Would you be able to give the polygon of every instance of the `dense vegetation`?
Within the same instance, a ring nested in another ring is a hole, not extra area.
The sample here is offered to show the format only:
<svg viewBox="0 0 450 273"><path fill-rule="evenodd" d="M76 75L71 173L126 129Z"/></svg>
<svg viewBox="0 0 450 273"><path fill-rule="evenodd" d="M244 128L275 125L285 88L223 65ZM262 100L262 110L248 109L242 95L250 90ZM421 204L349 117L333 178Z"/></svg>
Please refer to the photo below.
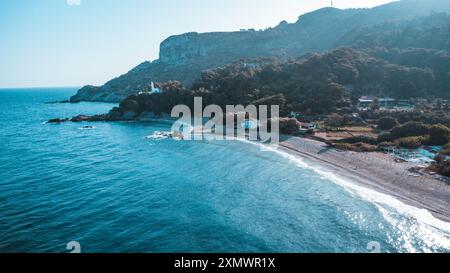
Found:
<svg viewBox="0 0 450 273"><path fill-rule="evenodd" d="M151 81L162 82L177 80L189 88L199 77L202 70L216 68L242 58L275 57L285 61L292 56L297 57L310 52L323 52L343 46L366 50L368 54L391 63L391 67L379 71L376 64L367 68L378 72L393 74L384 86L384 92L390 91L394 97L413 96L441 96L448 83L448 62L450 19L450 2L446 0L403 0L370 9L356 9L342 10L331 8L325 8L300 16L298 21L294 23L281 22L278 26L264 30L250 30L234 32L206 33L188 33L170 37L161 43L160 59L152 62L144 62L125 74L110 81L101 87L88 86L80 90L77 95L70 99L74 102L85 100L110 101L120 101L129 95L140 92L148 87ZM344 67L338 67L350 80L357 75L343 63ZM383 79L383 74L374 73L371 81L375 83L377 79ZM379 89L375 84L367 88L374 91ZM365 75L371 75L367 70Z"/></svg>
<svg viewBox="0 0 450 273"><path fill-rule="evenodd" d="M442 146L441 150L435 159L435 162L427 170L447 176L450 176L450 133L448 112L436 111L387 112L373 111L369 110L364 112L365 116L373 117L381 117L374 122L378 125L374 131L378 133L377 137L362 135L327 142L332 146L339 149L363 152L380 151L386 148L398 147L410 149L415 149L424 146ZM442 120L446 125L440 123ZM330 115L335 116L336 114Z"/></svg>
<svg viewBox="0 0 450 273"><path fill-rule="evenodd" d="M165 93L151 96L143 95L133 95L122 102L121 106L125 112L130 109L137 112L145 111L159 113L164 112L169 114L173 106L180 103L191 105L193 96L202 96L205 104L217 104L221 106L243 104L255 104L280 105L281 113L284 116L293 111L308 114L327 114L344 110L351 112L354 102L353 98L363 95L378 95L382 96L395 95L405 98L410 98L435 95L449 96L450 83L440 85L431 83L437 82L432 69L410 68L390 64L382 60L372 57L366 53L350 48L342 48L325 54L317 54L309 55L283 62L273 58L264 58L253 60L241 60L217 69L204 71L200 79L190 88L183 87L179 82L172 82L160 84ZM400 122L407 120L415 120L414 113L400 113L396 119ZM441 120L435 116L430 116L428 123L442 123L448 125L448 120ZM374 112L366 115L383 115ZM406 117L401 115L410 115Z"/></svg>
<svg viewBox="0 0 450 273"><path fill-rule="evenodd" d="M423 145L432 146L442 146L448 144L450 140L450 128L441 124L430 125L419 122L410 122L396 126L392 130L379 134L377 138L362 135L343 139L337 142L352 144L359 143L364 143L372 145L389 146L398 146L406 148L417 148Z"/></svg>
<svg viewBox="0 0 450 273"><path fill-rule="evenodd" d="M400 111L396 112L384 111L365 111L361 113L362 117L367 120L374 120L378 122L384 118L392 118L396 120L401 124L404 124L411 121L423 123L431 125L440 124L450 127L450 120L448 117L448 108L446 111L442 110L434 110L432 109L424 110L416 106L417 109L413 111Z"/></svg>

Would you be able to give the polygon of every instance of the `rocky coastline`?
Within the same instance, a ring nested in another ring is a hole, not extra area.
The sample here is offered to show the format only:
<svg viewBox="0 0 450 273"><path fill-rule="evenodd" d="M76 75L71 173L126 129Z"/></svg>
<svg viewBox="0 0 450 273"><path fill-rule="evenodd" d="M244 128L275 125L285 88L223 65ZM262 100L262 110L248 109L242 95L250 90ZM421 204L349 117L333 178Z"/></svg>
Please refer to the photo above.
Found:
<svg viewBox="0 0 450 273"><path fill-rule="evenodd" d="M125 121L129 121L148 122L152 121L167 122L173 122L177 120L176 118L172 118L169 114L163 113L158 115L152 112L145 112L139 113L131 111L125 111L117 107L106 114L92 115L93 116L85 115L78 115L74 117L70 118L54 118L47 121L47 123L54 124L58 124L68 122L72 122L76 123L83 122L104 122Z"/></svg>

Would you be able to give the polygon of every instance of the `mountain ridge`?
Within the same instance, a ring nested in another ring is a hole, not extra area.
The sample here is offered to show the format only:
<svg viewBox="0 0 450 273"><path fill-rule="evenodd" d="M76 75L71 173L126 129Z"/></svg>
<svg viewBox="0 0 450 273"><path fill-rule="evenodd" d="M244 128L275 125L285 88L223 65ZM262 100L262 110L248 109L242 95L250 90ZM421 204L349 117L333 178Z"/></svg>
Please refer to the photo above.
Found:
<svg viewBox="0 0 450 273"><path fill-rule="evenodd" d="M425 1L415 0L403 0L369 9L349 9L343 10L329 7L301 15L296 23L282 22L275 27L264 30L253 30L229 32L215 32L199 33L193 32L170 36L161 43L159 59L151 62L143 62L125 74L108 82L100 87L86 86L79 90L77 94L71 98L71 102L86 101L96 101L119 102L129 95L147 89L151 81L162 82L173 80L179 81L186 86L191 86L204 70L213 69L225 65L242 58L275 57L285 60L291 57L297 57L307 53L322 52L342 46L354 45L358 47L367 48L392 43L391 39L398 38L394 33L407 30L414 20L422 20L427 21L438 16L444 16L440 25L443 30L441 34L443 42L435 43L440 49L449 50L450 44L445 40L448 36L445 26L450 26L450 1L438 0ZM400 43L387 46L387 48L402 47ZM420 29L424 27L416 22L415 29ZM391 37L389 41L383 41L383 37ZM370 29L371 36L365 32ZM425 27L424 33L430 32Z"/></svg>

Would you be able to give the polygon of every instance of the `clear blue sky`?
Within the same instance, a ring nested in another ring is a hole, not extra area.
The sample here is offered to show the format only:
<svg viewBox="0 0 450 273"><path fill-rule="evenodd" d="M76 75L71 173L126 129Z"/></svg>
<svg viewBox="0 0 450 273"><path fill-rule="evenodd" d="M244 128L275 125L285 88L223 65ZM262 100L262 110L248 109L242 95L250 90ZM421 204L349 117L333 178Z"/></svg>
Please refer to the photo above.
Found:
<svg viewBox="0 0 450 273"><path fill-rule="evenodd" d="M99 85L126 72L143 61L158 59L159 43L170 35L193 31L201 32L218 31L228 31L252 28L259 29L277 25L281 21L295 22L300 14L330 5L331 0L0 0L0 87L81 86L87 84ZM389 2L389 0L334 0L335 7L343 8L356 7L370 7Z"/></svg>

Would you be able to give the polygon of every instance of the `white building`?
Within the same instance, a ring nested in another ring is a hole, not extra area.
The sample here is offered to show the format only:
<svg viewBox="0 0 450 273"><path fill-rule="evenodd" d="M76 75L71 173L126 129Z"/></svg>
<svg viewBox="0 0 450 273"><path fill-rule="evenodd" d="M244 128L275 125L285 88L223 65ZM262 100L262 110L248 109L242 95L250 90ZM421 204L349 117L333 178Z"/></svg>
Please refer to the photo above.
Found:
<svg viewBox="0 0 450 273"><path fill-rule="evenodd" d="M316 129L317 127L315 123L309 122L300 122L298 124L299 126L299 130L302 132L312 131Z"/></svg>
<svg viewBox="0 0 450 273"><path fill-rule="evenodd" d="M153 94L159 94L163 92L158 88L155 88L153 81L151 83L151 89L150 93Z"/></svg>
<svg viewBox="0 0 450 273"><path fill-rule="evenodd" d="M153 81L152 80L150 87L151 85L151 89L147 91L137 93L140 95L143 94L158 94L162 93L162 90L158 88L156 88Z"/></svg>
<svg viewBox="0 0 450 273"><path fill-rule="evenodd" d="M381 107L385 109L390 109L394 107L397 101L395 99L386 97L384 98L379 98L372 96L362 96L359 100L359 108L360 108L364 109L369 107L374 103L377 101L380 106Z"/></svg>

